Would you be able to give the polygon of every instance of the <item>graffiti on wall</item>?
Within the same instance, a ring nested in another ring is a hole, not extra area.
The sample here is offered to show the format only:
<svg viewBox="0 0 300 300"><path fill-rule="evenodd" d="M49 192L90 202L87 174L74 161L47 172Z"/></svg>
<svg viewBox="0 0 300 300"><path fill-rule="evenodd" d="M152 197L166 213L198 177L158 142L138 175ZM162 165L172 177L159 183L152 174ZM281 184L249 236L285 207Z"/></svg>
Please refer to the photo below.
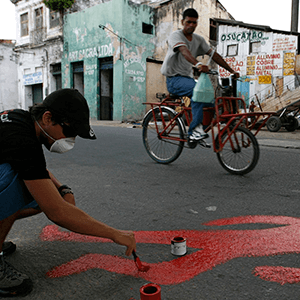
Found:
<svg viewBox="0 0 300 300"><path fill-rule="evenodd" d="M272 75L272 71L281 69L280 63L282 58L280 53L276 53L278 54L271 54L261 55L257 55L255 59L255 75Z"/></svg>
<svg viewBox="0 0 300 300"><path fill-rule="evenodd" d="M113 54L113 48L112 44L107 44L105 45L100 45L97 47L93 47L80 50L73 51L69 52L69 57L68 55L69 61L83 60L81 59L88 58L99 57L112 56Z"/></svg>
<svg viewBox="0 0 300 300"><path fill-rule="evenodd" d="M240 32L235 32L224 34L221 35L221 42L228 42L232 41L239 42L243 43L249 41L258 41L267 40L270 38L264 36L264 32L260 31L244 31Z"/></svg>
<svg viewBox="0 0 300 300"><path fill-rule="evenodd" d="M124 47L124 62L125 74L129 75L132 80L132 81L141 83L146 81L146 63L143 58L143 54L146 50L145 47L136 47L136 52L131 50L133 49ZM134 64L138 64L138 66L136 65Z"/></svg>
<svg viewBox="0 0 300 300"><path fill-rule="evenodd" d="M244 65L244 64L243 60L241 60L235 57L226 57L224 59L233 70L240 73L243 73ZM229 77L231 73L223 68L219 67L219 72L221 77Z"/></svg>
<svg viewBox="0 0 300 300"><path fill-rule="evenodd" d="M140 82L144 82L145 80L145 72L141 71L134 70L130 69L125 69L125 73L133 78L133 81Z"/></svg>
<svg viewBox="0 0 300 300"><path fill-rule="evenodd" d="M276 76L285 76L294 75L295 63L295 53L289 52L282 53L284 54L278 53L258 55L251 55L246 57L245 62L242 60L235 57L228 57L224 60L229 64L231 68L238 72L242 75L253 76L262 76L260 80L261 83L265 84L270 81L270 76L276 74ZM220 67L220 75L223 77L227 77L231 74L224 69Z"/></svg>
<svg viewBox="0 0 300 300"><path fill-rule="evenodd" d="M85 64L84 73L86 75L94 75L95 71L96 69L97 71L97 64L90 64L92 65L87 64L86 66Z"/></svg>
<svg viewBox="0 0 300 300"><path fill-rule="evenodd" d="M275 38L273 41L273 47L272 45L273 52L288 51L296 51L296 38L294 37L283 37L279 38Z"/></svg>

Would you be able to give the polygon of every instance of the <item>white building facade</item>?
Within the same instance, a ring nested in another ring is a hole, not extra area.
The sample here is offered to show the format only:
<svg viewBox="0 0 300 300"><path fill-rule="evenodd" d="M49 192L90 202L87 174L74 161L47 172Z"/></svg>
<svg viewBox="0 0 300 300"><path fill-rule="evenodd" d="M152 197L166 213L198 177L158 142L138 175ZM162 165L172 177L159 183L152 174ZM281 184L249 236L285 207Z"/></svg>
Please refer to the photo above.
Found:
<svg viewBox="0 0 300 300"><path fill-rule="evenodd" d="M52 12L45 6L41 0L34 0L30 1L20 0L11 0L15 5L16 31L17 29L16 42L14 50L16 54L18 63L18 80L19 102L24 110L36 103L41 103L44 97L54 90L61 88L61 68L60 66L63 47L62 36L62 18L59 12Z"/></svg>
<svg viewBox="0 0 300 300"><path fill-rule="evenodd" d="M19 91L18 102L21 108L26 109L36 103L40 103L47 95L56 90L62 88L61 61L63 53L63 47L69 47L63 44L63 16L60 12L50 11L45 5L42 0L11 0L15 7L16 31L17 29L16 44L14 49L18 65L18 79L17 90ZM74 13L99 4L112 1L110 0L91 0L87 1L81 0L76 0L70 9L64 11L64 14Z"/></svg>
<svg viewBox="0 0 300 300"><path fill-rule="evenodd" d="M18 79L17 76L17 61L13 51L13 49L15 42L11 40L0 40L0 71L1 69L0 76L0 112L8 109L17 108L21 107L19 101L18 95L18 91L16 88Z"/></svg>
<svg viewBox="0 0 300 300"><path fill-rule="evenodd" d="M217 51L224 57L227 62L235 71L239 72L244 81L238 84L238 91L240 96L244 97L248 105L251 100L257 100L263 102L276 94L277 96L283 93L285 89L293 90L299 85L296 73L295 72L296 62L299 46L299 34L277 30L273 30L269 27L250 24L245 24L242 22L219 20L214 20L218 24L217 47ZM222 77L228 77L229 73L225 70L221 68L220 73Z"/></svg>

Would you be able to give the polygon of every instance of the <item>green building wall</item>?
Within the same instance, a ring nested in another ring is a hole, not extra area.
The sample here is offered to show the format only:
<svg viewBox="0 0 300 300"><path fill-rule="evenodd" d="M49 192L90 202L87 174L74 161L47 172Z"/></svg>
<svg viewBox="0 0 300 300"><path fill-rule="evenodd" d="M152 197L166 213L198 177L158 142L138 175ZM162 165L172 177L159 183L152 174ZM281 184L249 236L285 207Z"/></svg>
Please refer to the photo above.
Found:
<svg viewBox="0 0 300 300"><path fill-rule="evenodd" d="M153 56L154 48L154 39L155 35L153 23L153 12L151 8L145 5L139 5L127 0L112 0L109 2L103 3L79 12L65 15L64 20L64 49L62 61L62 80L64 88L73 87L73 74L71 64L82 61L84 68L84 95L88 102L92 119L97 119L100 100L100 73L99 69L100 59L108 57L113 57L113 120L126 121L137 120L141 119L145 111L144 105L142 103L146 101L146 59Z"/></svg>

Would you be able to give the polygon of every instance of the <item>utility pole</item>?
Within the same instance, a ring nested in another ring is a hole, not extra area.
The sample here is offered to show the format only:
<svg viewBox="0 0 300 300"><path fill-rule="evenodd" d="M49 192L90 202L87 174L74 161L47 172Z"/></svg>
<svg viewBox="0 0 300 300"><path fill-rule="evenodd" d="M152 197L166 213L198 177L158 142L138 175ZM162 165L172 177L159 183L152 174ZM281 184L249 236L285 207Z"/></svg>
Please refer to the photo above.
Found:
<svg viewBox="0 0 300 300"><path fill-rule="evenodd" d="M298 32L298 21L299 5L299 0L292 0L292 4L291 21L291 32Z"/></svg>

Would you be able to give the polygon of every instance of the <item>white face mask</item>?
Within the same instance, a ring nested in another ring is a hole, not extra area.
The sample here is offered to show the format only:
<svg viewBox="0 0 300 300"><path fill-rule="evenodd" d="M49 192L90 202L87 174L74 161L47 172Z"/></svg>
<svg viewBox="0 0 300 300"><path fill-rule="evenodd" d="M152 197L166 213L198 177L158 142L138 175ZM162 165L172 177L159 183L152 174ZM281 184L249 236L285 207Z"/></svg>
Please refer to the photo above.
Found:
<svg viewBox="0 0 300 300"><path fill-rule="evenodd" d="M64 138L57 140L55 139L45 132L38 122L36 120L36 122L39 127L45 134L47 136L53 140L54 142L50 148L50 152L60 153L64 153L70 150L74 147L75 143L75 137L70 137Z"/></svg>
<svg viewBox="0 0 300 300"><path fill-rule="evenodd" d="M50 152L60 153L64 153L70 150L74 147L75 143L75 139L74 137L70 137L68 138L63 138L55 141L52 145L50 149Z"/></svg>

